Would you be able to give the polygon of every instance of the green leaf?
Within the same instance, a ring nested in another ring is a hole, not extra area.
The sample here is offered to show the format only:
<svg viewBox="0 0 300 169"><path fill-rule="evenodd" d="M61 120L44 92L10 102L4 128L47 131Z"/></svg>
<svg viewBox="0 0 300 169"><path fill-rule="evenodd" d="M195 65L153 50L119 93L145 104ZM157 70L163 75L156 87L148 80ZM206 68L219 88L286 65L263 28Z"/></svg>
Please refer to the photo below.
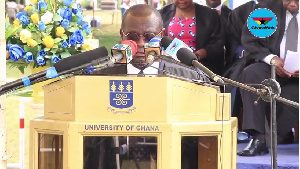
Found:
<svg viewBox="0 0 300 169"><path fill-rule="evenodd" d="M5 31L5 37L6 39L11 36L20 28L21 28L21 23L18 27L14 27L13 25L8 29Z"/></svg>
<svg viewBox="0 0 300 169"><path fill-rule="evenodd" d="M52 47L54 48L58 48L58 45L56 44Z"/></svg>
<svg viewBox="0 0 300 169"><path fill-rule="evenodd" d="M68 36L65 34L60 37L64 40L68 39Z"/></svg>
<svg viewBox="0 0 300 169"><path fill-rule="evenodd" d="M74 32L79 28L73 27L72 27L67 30L70 32Z"/></svg>
<svg viewBox="0 0 300 169"><path fill-rule="evenodd" d="M46 55L43 57L50 59L51 59L52 56L50 55Z"/></svg>
<svg viewBox="0 0 300 169"><path fill-rule="evenodd" d="M47 32L45 33L49 33L49 35L53 28L53 25L49 25L47 26L45 31Z"/></svg>
<svg viewBox="0 0 300 169"><path fill-rule="evenodd" d="M63 59L68 57L72 55L67 51L66 52L60 53L61 58Z"/></svg>
<svg viewBox="0 0 300 169"><path fill-rule="evenodd" d="M63 40L64 39L59 38L55 38L54 41L56 43L57 43Z"/></svg>
<svg viewBox="0 0 300 169"><path fill-rule="evenodd" d="M44 48L45 53L46 52L50 50L50 48Z"/></svg>
<svg viewBox="0 0 300 169"><path fill-rule="evenodd" d="M56 14L55 14L53 18L53 21L58 21L56 22L63 20L63 19L60 15Z"/></svg>
<svg viewBox="0 0 300 169"><path fill-rule="evenodd" d="M20 70L23 75L24 73L24 71L25 67L23 66L19 66L18 69Z"/></svg>
<svg viewBox="0 0 300 169"><path fill-rule="evenodd" d="M56 53L58 50L58 48L52 48L51 51L53 54L57 54Z"/></svg>

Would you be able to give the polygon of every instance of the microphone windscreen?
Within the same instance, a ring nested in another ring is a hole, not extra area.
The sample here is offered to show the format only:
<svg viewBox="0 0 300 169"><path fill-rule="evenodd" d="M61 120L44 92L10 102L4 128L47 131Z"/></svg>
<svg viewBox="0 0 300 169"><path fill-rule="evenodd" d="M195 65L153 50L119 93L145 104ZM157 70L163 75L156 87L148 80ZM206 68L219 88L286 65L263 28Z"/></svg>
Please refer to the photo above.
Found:
<svg viewBox="0 0 300 169"><path fill-rule="evenodd" d="M132 51L131 51L133 56L134 55L137 53L137 45L135 41L131 40L125 40L120 42L122 43L120 44L126 44L130 46Z"/></svg>
<svg viewBox="0 0 300 169"><path fill-rule="evenodd" d="M164 36L161 40L161 46L165 48L165 49L170 45L173 40L173 39L167 36Z"/></svg>
<svg viewBox="0 0 300 169"><path fill-rule="evenodd" d="M83 53L77 54L63 59L59 61L53 65L58 73L59 73L75 68L91 62L92 61L98 59L102 57L108 56L108 50L104 47L100 47L93 50L87 51Z"/></svg>
<svg viewBox="0 0 300 169"><path fill-rule="evenodd" d="M197 60L197 56L189 50L186 48L180 48L177 52L177 58L183 63L190 66L194 65L192 63L193 60Z"/></svg>
<svg viewBox="0 0 300 169"><path fill-rule="evenodd" d="M149 41L149 43L154 42L161 42L162 38L161 37L157 37L157 36L153 38Z"/></svg>

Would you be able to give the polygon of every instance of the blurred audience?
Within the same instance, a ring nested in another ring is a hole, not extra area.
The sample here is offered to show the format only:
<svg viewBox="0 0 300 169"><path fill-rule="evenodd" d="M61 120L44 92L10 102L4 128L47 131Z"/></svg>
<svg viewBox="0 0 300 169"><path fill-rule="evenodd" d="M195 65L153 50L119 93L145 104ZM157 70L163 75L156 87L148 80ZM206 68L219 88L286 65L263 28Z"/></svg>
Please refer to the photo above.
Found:
<svg viewBox="0 0 300 169"><path fill-rule="evenodd" d="M223 53L224 55L224 45L223 41L221 37L221 22L218 13L207 7L195 3L191 0L175 0L174 3L168 5L162 8L160 12L162 16L167 35L174 39L177 38L185 42L194 52L198 58L198 60L214 72L218 74L222 74L224 59Z"/></svg>

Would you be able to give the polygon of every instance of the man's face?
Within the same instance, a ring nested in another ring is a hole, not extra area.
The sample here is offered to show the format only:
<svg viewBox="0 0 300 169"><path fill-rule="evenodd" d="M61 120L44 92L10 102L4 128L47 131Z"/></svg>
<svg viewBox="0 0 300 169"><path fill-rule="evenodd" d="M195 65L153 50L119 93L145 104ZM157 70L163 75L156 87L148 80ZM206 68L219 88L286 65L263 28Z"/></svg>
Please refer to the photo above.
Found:
<svg viewBox="0 0 300 169"><path fill-rule="evenodd" d="M213 8L215 8L221 4L221 0L206 0L206 4L210 7Z"/></svg>
<svg viewBox="0 0 300 169"><path fill-rule="evenodd" d="M281 0L283 1L283 5L285 9L286 9L290 12L293 13L297 13L299 10L299 0Z"/></svg>
<svg viewBox="0 0 300 169"><path fill-rule="evenodd" d="M144 51L144 47L145 43L148 43L153 37L157 36L161 37L164 36L164 30L158 26L157 22L157 18L153 15L146 17L133 16L130 14L128 14L124 21L125 21L125 24L122 32L121 28L120 33L122 40L134 40L137 44L138 49L136 55L133 56L133 60L131 61L132 65L136 67L136 68L143 69L146 67L146 59Z"/></svg>

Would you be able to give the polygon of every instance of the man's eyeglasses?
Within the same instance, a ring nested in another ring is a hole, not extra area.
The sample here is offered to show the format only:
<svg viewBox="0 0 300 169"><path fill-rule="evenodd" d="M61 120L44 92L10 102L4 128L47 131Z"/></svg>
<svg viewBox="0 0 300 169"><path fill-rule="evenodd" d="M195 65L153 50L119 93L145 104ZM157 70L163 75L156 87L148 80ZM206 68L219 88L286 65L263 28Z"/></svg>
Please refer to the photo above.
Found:
<svg viewBox="0 0 300 169"><path fill-rule="evenodd" d="M144 41L147 41L148 42L153 38L160 35L162 33L163 29L156 35L153 33L145 33L142 35L140 35L135 32L130 32L126 34L124 32L122 28L121 32L122 30L123 37L124 35L127 39L128 40L138 41L140 37L143 37Z"/></svg>

